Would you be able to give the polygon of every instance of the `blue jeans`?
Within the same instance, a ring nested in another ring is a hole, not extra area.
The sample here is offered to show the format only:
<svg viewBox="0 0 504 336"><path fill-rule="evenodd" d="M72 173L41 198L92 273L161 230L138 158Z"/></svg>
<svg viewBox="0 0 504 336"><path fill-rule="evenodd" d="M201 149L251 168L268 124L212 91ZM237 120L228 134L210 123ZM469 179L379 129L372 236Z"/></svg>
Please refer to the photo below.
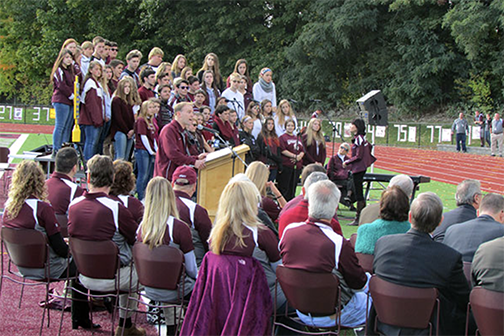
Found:
<svg viewBox="0 0 504 336"><path fill-rule="evenodd" d="M91 125L80 125L81 129L85 135L84 148L83 153L85 161L87 161L91 158L98 153L98 146L100 132L102 127L95 127Z"/></svg>
<svg viewBox="0 0 504 336"><path fill-rule="evenodd" d="M114 143L115 156L115 160L119 159L128 160L129 158L129 154L130 154L133 143L133 138L129 139L128 139L126 134L123 133L119 131L115 133L114 137L115 145Z"/></svg>
<svg viewBox="0 0 504 336"><path fill-rule="evenodd" d="M462 146L462 151L465 152L467 151L466 144L466 134L464 133L457 133L456 136L456 141L457 145L456 150L459 151L460 151L460 147Z"/></svg>
<svg viewBox="0 0 504 336"><path fill-rule="evenodd" d="M135 153L136 163L138 171L136 188L139 200L143 200L145 195L145 190L147 185L153 174L154 162L155 156L148 153L148 151L141 149L135 149Z"/></svg>
<svg viewBox="0 0 504 336"><path fill-rule="evenodd" d="M56 153L61 147L63 143L69 141L72 129L73 119L73 110L71 105L67 105L62 103L53 103L56 115L55 125L53 133L53 149Z"/></svg>
<svg viewBox="0 0 504 336"><path fill-rule="evenodd" d="M97 151L101 156L103 153L103 145L106 138L110 133L110 131L111 121L109 120L108 122L104 122L103 127L102 125L101 131L99 136L99 140L97 146Z"/></svg>

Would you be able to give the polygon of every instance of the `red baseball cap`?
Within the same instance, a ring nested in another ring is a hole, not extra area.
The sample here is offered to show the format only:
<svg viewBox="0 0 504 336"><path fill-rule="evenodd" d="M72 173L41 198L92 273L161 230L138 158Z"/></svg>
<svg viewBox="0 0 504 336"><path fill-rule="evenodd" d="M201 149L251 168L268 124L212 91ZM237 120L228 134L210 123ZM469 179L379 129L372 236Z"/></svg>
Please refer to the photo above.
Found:
<svg viewBox="0 0 504 336"><path fill-rule="evenodd" d="M191 167L184 165L185 166L181 166L177 167L173 174L172 178L175 183L179 185L191 185L196 183L197 181L197 174L195 170Z"/></svg>

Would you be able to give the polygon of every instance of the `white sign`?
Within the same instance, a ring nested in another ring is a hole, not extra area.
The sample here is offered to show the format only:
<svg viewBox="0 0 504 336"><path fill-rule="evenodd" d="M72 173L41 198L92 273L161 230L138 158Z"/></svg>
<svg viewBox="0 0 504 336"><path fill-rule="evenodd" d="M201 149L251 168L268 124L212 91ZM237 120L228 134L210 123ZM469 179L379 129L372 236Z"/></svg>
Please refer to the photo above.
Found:
<svg viewBox="0 0 504 336"><path fill-rule="evenodd" d="M416 127L412 126L411 125L408 129L408 141L411 142L416 142Z"/></svg>
<svg viewBox="0 0 504 336"><path fill-rule="evenodd" d="M14 115L13 119L18 121L23 120L23 108L17 107L15 108L14 109Z"/></svg>
<svg viewBox="0 0 504 336"><path fill-rule="evenodd" d="M344 137L351 137L350 126L351 128L351 123L345 123L344 126Z"/></svg>
<svg viewBox="0 0 504 336"><path fill-rule="evenodd" d="M480 134L481 128L479 127L472 127L472 136L471 134L472 139L480 139Z"/></svg>
<svg viewBox="0 0 504 336"><path fill-rule="evenodd" d="M451 129L442 129L442 137L441 141L444 142L449 142L451 141L452 133Z"/></svg>
<svg viewBox="0 0 504 336"><path fill-rule="evenodd" d="M376 126L376 132L375 136L379 138L384 138L386 133L386 127L384 126Z"/></svg>

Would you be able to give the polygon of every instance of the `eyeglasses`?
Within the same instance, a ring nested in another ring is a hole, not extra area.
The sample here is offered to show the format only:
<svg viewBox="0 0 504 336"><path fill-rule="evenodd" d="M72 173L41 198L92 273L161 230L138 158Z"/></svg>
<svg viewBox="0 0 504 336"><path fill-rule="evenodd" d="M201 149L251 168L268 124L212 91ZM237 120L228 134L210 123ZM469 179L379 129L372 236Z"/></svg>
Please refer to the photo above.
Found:
<svg viewBox="0 0 504 336"><path fill-rule="evenodd" d="M344 147L340 147L345 151L348 152L349 150L349 148Z"/></svg>
<svg viewBox="0 0 504 336"><path fill-rule="evenodd" d="M194 128L195 127L199 126L197 124L193 124Z"/></svg>
<svg viewBox="0 0 504 336"><path fill-rule="evenodd" d="M118 51L118 48L112 48L109 50L114 51Z"/></svg>
<svg viewBox="0 0 504 336"><path fill-rule="evenodd" d="M239 83L241 81L235 80L231 81L234 83Z"/></svg>
<svg viewBox="0 0 504 336"><path fill-rule="evenodd" d="M180 86L179 89L184 90L189 89L189 87L187 86Z"/></svg>

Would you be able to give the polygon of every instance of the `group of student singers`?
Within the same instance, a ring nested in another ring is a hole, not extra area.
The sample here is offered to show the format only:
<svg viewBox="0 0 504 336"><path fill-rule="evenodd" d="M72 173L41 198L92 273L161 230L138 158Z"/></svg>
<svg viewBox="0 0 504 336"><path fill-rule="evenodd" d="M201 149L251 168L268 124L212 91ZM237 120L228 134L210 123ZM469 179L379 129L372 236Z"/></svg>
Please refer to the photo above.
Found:
<svg viewBox="0 0 504 336"><path fill-rule="evenodd" d="M311 120L304 133L299 132L296 116L288 100L281 100L277 106L276 89L272 77L272 69L262 68L257 82L253 86L246 59L237 60L232 74L225 81L221 75L218 56L212 52L207 55L200 70L194 75L184 55L177 55L171 64L163 61L164 52L156 47L151 50L146 64L140 66L142 55L139 50L132 50L126 56L126 64L117 58L118 45L98 36L91 41L86 41L80 45L72 38L64 42L53 68L51 79L54 87L52 102L56 112L56 121L53 136L53 150L54 156L64 143L68 142L73 124L74 84L76 76L80 85L80 110L77 122L81 130L84 160L88 161L94 154L108 154L117 159L130 160L134 146L137 176L137 191L139 198L143 200L145 188L152 175L160 130L174 118L173 107L179 102L192 102L197 121L187 130L191 135L191 154L211 151L223 144L210 132L193 129L199 125L217 130L225 145L247 144L251 149L246 158L247 164L256 160L264 162L270 169L269 181L276 181L287 201L294 197L297 180L302 166L312 163L324 165L326 157L325 143L319 119Z"/></svg>

